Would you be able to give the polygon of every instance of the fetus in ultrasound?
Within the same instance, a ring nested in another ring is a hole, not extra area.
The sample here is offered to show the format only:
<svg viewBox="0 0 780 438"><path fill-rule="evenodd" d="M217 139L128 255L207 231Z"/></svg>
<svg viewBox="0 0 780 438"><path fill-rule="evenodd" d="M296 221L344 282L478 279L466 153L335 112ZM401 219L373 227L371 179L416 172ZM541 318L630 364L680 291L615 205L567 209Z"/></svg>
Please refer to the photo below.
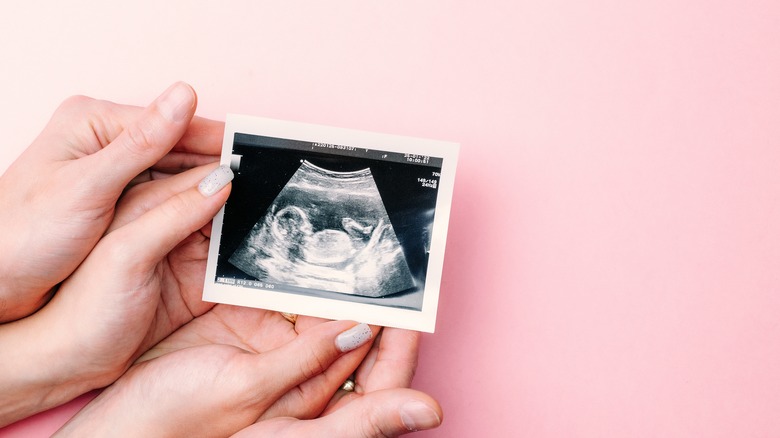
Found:
<svg viewBox="0 0 780 438"><path fill-rule="evenodd" d="M408 290L416 285L369 168L348 173L331 171L304 161L273 202L264 216L254 226L230 258L229 262L247 274L263 281L368 297L381 297Z"/></svg>

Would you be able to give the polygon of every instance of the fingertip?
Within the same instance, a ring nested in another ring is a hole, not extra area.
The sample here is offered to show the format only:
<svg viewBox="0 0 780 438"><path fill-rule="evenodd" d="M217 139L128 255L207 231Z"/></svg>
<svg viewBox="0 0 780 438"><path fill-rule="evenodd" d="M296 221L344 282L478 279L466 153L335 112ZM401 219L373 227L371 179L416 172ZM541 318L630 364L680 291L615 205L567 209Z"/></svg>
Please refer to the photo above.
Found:
<svg viewBox="0 0 780 438"><path fill-rule="evenodd" d="M360 323L341 333L337 336L335 342L338 350L344 353L354 350L365 344L373 338L374 334L370 326L364 323Z"/></svg>
<svg viewBox="0 0 780 438"><path fill-rule="evenodd" d="M218 192L234 179L234 174L228 165L221 165L215 169L200 182L197 188L202 195L206 197L210 197Z"/></svg>
<svg viewBox="0 0 780 438"><path fill-rule="evenodd" d="M180 81L171 85L155 102L159 113L168 121L176 123L191 118L194 113L197 102L197 97L195 91L189 84Z"/></svg>
<svg viewBox="0 0 780 438"><path fill-rule="evenodd" d="M432 429L438 427L442 422L443 414L440 406L434 399L432 403L418 399L412 399L402 404L399 409L398 413L404 426L409 431L416 431Z"/></svg>
<svg viewBox="0 0 780 438"><path fill-rule="evenodd" d="M335 436L377 437L397 436L411 432L434 429L441 425L443 418L443 412L438 402L427 394L419 391L408 389L390 389L368 393L350 402L338 410L324 417L331 420L334 428L340 433Z"/></svg>

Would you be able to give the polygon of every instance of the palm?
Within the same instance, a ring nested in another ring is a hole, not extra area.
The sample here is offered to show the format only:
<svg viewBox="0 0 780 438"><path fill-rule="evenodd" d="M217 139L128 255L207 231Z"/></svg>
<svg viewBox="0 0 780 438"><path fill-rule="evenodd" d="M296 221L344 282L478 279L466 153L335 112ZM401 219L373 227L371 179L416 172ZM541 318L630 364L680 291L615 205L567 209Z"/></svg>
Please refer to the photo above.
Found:
<svg viewBox="0 0 780 438"><path fill-rule="evenodd" d="M363 348L344 354L339 354L333 339L351 325L346 321L327 322L304 317L301 326L313 325L301 333L278 313L263 310L217 305L203 315L194 319L146 353L116 382L108 388L80 414L73 427L78 428L78 424L94 424L93 420L116 412L130 419L123 427L136 425L160 433L175 424L175 434L185 436L197 435L226 436L254 423L264 412L272 410L283 416L313 417L320 413L336 389L360 362L369 349Z"/></svg>
<svg viewBox="0 0 780 438"><path fill-rule="evenodd" d="M292 325L277 312L220 305L216 306L201 300L209 244L210 224L188 237L155 266L151 281L144 282L143 287L155 290L146 292L149 296L159 296L141 351L145 351L182 325L189 323L145 354L144 358L155 357L173 350L214 343L232 345L251 352L261 353L277 347L294 338L296 333ZM108 236L161 203L185 187L190 187L203 176L204 170L199 168L178 175L156 179L136 185L125 193L117 208L116 216L108 231ZM302 318L302 324L312 324L314 319Z"/></svg>
<svg viewBox="0 0 780 438"><path fill-rule="evenodd" d="M49 319L62 330L56 330L55 343L62 345L75 345L74 350L79 352L78 362L84 358L93 358L83 366L82 372L99 375L98 383L108 384L118 377L140 355L179 327L210 309L214 305L202 302L200 298L208 250L208 237L201 231L194 231L162 255L150 256L144 248L137 249L134 255L127 255L127 242L137 239L139 230L134 221L167 200L183 186L191 187L209 171L208 167L201 167L168 178L141 183L127 191L117 206L115 218L105 235L75 273L62 284L58 293L49 304L36 315L41 321Z"/></svg>
<svg viewBox="0 0 780 438"><path fill-rule="evenodd" d="M333 375L306 382L283 396L279 401L268 408L259 418L261 420L284 416L308 418L329 414L344 407L352 401L366 394L388 389L405 388L410 386L417 364L419 333L400 329L385 328L361 364L354 360L336 364ZM256 353L264 353L289 342L299 333L321 322L321 319L301 316L293 326L277 312L218 304L209 311L184 326L144 354L137 362L148 361L179 350L214 345L228 345ZM353 369L356 386L354 392L340 390L331 396ZM165 374L176 374L197 365L198 361L177 361L173 366L183 366L180 370L167 369ZM150 377L136 376L141 379Z"/></svg>
<svg viewBox="0 0 780 438"><path fill-rule="evenodd" d="M149 360L171 352L187 348L214 344L235 346L244 350L256 353L262 353L276 348L292 340L297 334L295 327L277 312L218 304L209 311L193 320L146 352L138 361Z"/></svg>
<svg viewBox="0 0 780 438"><path fill-rule="evenodd" d="M325 321L317 318L300 316L294 326L278 312L258 309L218 304L205 314L194 319L148 351L137 362L145 362L176 351L201 347L204 353L209 350L204 348L216 345L229 346L253 353L262 354L278 348L290 342L306 330ZM279 400L268 407L261 417L292 416L303 418L313 418L320 414L336 390L358 366L363 356L352 355L338 360L328 368L327 372L308 380L287 392ZM182 366L180 370L168 369L171 375L197 367L198 361L184 362L170 362L172 368Z"/></svg>
<svg viewBox="0 0 780 438"><path fill-rule="evenodd" d="M202 290L209 245L209 240L203 233L198 232L192 234L163 259L159 263L155 272L157 278L153 283L160 292L150 294L160 297L152 320L146 333L146 337L140 346L139 352L143 352L192 319L203 314L213 307L213 304L201 300Z"/></svg>
<svg viewBox="0 0 780 438"><path fill-rule="evenodd" d="M145 352L117 383L112 394L124 394L123 388L136 388L130 394L141 394L150 399L168 400L171 392L179 394L195 394L223 379L226 370L248 353L263 354L289 343L301 333L324 321L316 318L300 317L294 326L275 311L204 303L200 299L208 249L208 228L204 227L201 231L193 233L153 266L147 276L142 275L127 286L133 293L116 294L126 301L109 307L124 310L108 316L103 325L114 329L113 333L102 332L94 335L112 344L101 344L106 349L116 348L117 338L137 343L131 348L124 346L116 350ZM262 406L241 402L249 396L244 385L215 388L220 403L233 404L234 426L260 419L283 416L311 419L327 411L338 409L355 396L380 389L408 386L416 360L416 333L389 329L375 346L362 366L363 355L347 355L336 360L326 371L272 397ZM124 226L162 202L183 187L202 177L200 168L180 175L139 185L128 191L117 209L117 215L104 241L121 234ZM339 386L356 370L357 392L346 396L342 390L333 398ZM139 312L127 312L135 306L144 308ZM116 354L103 353L102 357L116 357ZM140 338L132 339L133 333L141 333ZM143 297L157 297L151 302ZM103 296L92 299L99 303ZM157 382L153 388L148 382Z"/></svg>

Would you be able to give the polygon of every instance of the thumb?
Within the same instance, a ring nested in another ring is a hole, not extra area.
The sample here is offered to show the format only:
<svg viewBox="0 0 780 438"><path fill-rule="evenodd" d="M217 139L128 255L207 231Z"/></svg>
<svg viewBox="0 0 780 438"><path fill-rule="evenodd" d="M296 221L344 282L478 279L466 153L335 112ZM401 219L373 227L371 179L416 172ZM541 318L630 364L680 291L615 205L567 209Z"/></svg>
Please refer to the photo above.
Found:
<svg viewBox="0 0 780 438"><path fill-rule="evenodd" d="M145 109L135 121L125 126L121 134L99 152L84 157L79 163L83 168L83 176L96 183L117 191L121 190L136 176L157 162L168 153L184 134L194 114L197 99L194 90L182 81L172 85L149 106Z"/></svg>
<svg viewBox="0 0 780 438"><path fill-rule="evenodd" d="M248 438L266 436L283 437L324 437L369 438L396 437L410 432L435 428L442 423L442 410L438 403L431 397L421 392L409 389L388 389L367 394L355 400L332 414L314 420L298 420L288 417L269 420L257 423L235 434L233 438Z"/></svg>

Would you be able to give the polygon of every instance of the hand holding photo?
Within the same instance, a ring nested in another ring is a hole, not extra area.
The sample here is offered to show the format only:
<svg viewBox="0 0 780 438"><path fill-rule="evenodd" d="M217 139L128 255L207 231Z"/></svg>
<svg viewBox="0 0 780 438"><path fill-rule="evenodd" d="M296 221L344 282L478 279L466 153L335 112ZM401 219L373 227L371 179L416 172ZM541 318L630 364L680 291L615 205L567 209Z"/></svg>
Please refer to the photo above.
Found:
<svg viewBox="0 0 780 438"><path fill-rule="evenodd" d="M203 299L211 301L335 319L350 319L369 323L432 332L434 328L458 148L458 144L233 115L227 118L221 164L230 166L235 174L230 199L214 220Z"/></svg>

